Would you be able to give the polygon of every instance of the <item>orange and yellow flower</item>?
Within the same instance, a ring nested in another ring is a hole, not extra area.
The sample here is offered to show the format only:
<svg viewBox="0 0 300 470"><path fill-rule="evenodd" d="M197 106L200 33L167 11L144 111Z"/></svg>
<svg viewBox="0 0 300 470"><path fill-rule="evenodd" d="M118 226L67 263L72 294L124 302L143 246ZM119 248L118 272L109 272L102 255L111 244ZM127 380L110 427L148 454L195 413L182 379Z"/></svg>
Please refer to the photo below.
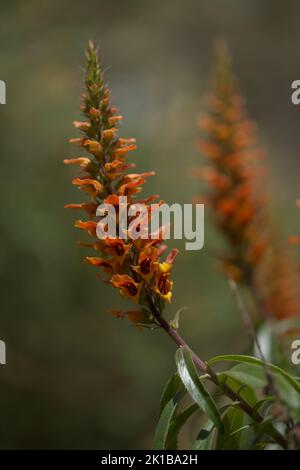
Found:
<svg viewBox="0 0 300 470"><path fill-rule="evenodd" d="M135 282L133 278L130 276L125 274L123 275L115 274L111 279L111 284L115 287L119 289L121 295L127 297L132 301L136 303L138 303L142 287L142 282Z"/></svg>
<svg viewBox="0 0 300 470"><path fill-rule="evenodd" d="M153 276L157 268L159 255L158 254L158 250L155 246L148 245L140 251L138 262L138 266L132 266L132 269L140 275L145 281L145 282L149 283Z"/></svg>

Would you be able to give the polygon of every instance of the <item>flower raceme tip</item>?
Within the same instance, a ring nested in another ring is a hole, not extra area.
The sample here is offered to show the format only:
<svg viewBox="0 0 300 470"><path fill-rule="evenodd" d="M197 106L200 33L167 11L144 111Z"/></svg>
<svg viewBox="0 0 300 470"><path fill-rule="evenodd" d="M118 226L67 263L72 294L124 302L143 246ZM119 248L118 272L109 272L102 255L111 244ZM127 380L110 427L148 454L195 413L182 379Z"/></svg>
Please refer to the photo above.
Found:
<svg viewBox="0 0 300 470"><path fill-rule="evenodd" d="M98 270L98 277L106 276L105 282L117 289L122 297L130 300L138 306L134 309L123 312L116 310L112 313L119 318L126 317L137 326L162 325L165 303L171 301L173 292L172 269L178 250L174 249L165 256L167 248L163 239L168 238L170 214L173 208L175 223L175 238L182 238L181 233L195 245L203 246L203 208L196 208L196 216L198 229L196 235L192 233L192 225L188 223L192 216L192 209L175 205L169 208L160 201L158 204L150 204L160 196L155 195L142 199L137 199L148 177L153 176L155 172L133 173L128 171L135 167L134 163L127 161L128 154L137 149L134 138L123 138L118 135L119 125L122 118L117 109L110 102L110 90L106 86L97 49L93 44L89 43L86 52L85 77L85 90L82 96L81 108L83 119L74 121L74 126L82 135L69 140L83 151L85 155L76 155L64 161L65 164L79 166L79 174L71 181L77 188L88 196L88 200L78 203L66 204L66 208L85 211L86 216L85 220L77 220L74 226L86 232L92 238L90 242L78 242L81 246L93 249L96 253L92 256L85 257L85 262ZM162 220L162 226L156 217L160 212Z"/></svg>

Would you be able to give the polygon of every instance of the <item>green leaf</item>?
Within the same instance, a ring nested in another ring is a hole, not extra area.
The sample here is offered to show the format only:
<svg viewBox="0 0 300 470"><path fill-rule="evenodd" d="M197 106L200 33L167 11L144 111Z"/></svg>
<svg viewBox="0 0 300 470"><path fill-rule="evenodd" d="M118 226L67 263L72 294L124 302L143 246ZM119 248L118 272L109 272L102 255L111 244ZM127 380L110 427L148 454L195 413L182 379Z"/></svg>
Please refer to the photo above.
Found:
<svg viewBox="0 0 300 470"><path fill-rule="evenodd" d="M188 407L177 416L176 415L172 421L169 431L167 439L166 449L171 449L177 446L173 444L176 443L178 435L180 431L189 418L197 411L199 410L199 408L197 404L193 404Z"/></svg>
<svg viewBox="0 0 300 470"><path fill-rule="evenodd" d="M237 450L250 448L252 444L253 437L253 433L250 427L251 419L240 409L236 407L230 407L224 414L222 418L223 423L224 427L224 433L219 435L218 440L217 449L224 449Z"/></svg>
<svg viewBox="0 0 300 470"><path fill-rule="evenodd" d="M257 389L264 387L268 382L264 363L258 359L247 356L220 356L222 361L238 361L241 363L229 370L222 372L221 376L226 376ZM267 364L268 369L271 373L275 388L283 402L286 404L295 418L299 420L300 414L300 390L299 385L294 378L280 368L271 364ZM217 362L219 359L214 358L212 362Z"/></svg>
<svg viewBox="0 0 300 470"><path fill-rule="evenodd" d="M169 430L173 418L176 413L177 405L176 401L173 397L167 404L163 410L160 416L155 432L153 444L153 450L164 450L166 449Z"/></svg>
<svg viewBox="0 0 300 470"><path fill-rule="evenodd" d="M237 393L237 395L252 406L253 406L257 403L257 399L256 395L255 390L251 387L233 377L229 376L228 376L225 371L224 373L219 373L217 374L218 378L218 380L221 386L226 383L229 387Z"/></svg>
<svg viewBox="0 0 300 470"><path fill-rule="evenodd" d="M179 375L186 389L193 399L198 405L207 415L213 422L218 429L222 429L221 416L213 399L200 380L193 362L190 351L187 347L177 349L176 354L176 361Z"/></svg>
<svg viewBox="0 0 300 470"><path fill-rule="evenodd" d="M276 400L276 397L272 396L268 396L268 397L262 399L258 401L257 402L254 407L256 409L254 410L260 411L261 409L264 415L265 416L270 408L271 408L273 404Z"/></svg>
<svg viewBox="0 0 300 470"><path fill-rule="evenodd" d="M256 365L250 364L240 364L236 366L223 373L227 376L233 378L244 384L251 386L255 389L264 387L267 383L265 372L261 367Z"/></svg>
<svg viewBox="0 0 300 470"><path fill-rule="evenodd" d="M268 381L264 369L257 365L243 364L239 364L239 365L230 370L225 372L225 374L235 378L255 388L261 388L267 385ZM296 410L300 410L300 395L283 376L273 372L272 376L275 388L275 391L277 391L280 397L291 409Z"/></svg>
<svg viewBox="0 0 300 470"><path fill-rule="evenodd" d="M160 414L161 414L168 402L169 402L174 396L177 402L178 400L182 398L185 393L185 389L179 376L177 372L170 378L170 379L167 383L167 384L162 394L160 404Z"/></svg>
<svg viewBox="0 0 300 470"><path fill-rule="evenodd" d="M153 445L155 450L168 448L168 449L172 448L176 449L177 444L176 439L177 434L173 431L174 427L173 420L176 416L177 406L179 402L186 392L185 388L177 372L169 379L169 380L162 394L160 405L159 421L156 428Z"/></svg>
<svg viewBox="0 0 300 470"><path fill-rule="evenodd" d="M251 356L241 355L220 355L222 356L217 356L213 358L209 361L209 365L219 362L238 362L250 364L255 364L263 367L265 366L264 362L257 358ZM300 393L300 386L293 376L292 376L279 367L273 364L267 363L267 367L273 372L282 376L287 380L298 393Z"/></svg>

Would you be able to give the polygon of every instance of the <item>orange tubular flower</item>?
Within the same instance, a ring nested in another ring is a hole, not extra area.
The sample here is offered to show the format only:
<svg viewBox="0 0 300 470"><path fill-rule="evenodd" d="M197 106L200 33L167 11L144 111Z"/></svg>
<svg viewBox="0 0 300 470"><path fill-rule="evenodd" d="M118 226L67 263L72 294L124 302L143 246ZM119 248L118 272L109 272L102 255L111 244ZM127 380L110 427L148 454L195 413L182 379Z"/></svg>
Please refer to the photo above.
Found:
<svg viewBox="0 0 300 470"><path fill-rule="evenodd" d="M127 275L123 275L115 274L111 279L111 284L119 289L121 295L126 296L132 301L137 303L139 300L140 292L141 294L142 283L139 283L135 282L133 278Z"/></svg>
<svg viewBox="0 0 300 470"><path fill-rule="evenodd" d="M126 238L111 238L98 239L96 230L101 218L95 216L97 208L101 203L114 205L117 216L117 224L119 224L120 205L119 196L127 196L127 207L142 203L147 205L147 212L151 214L150 203L159 196L151 196L142 200L135 200L136 196L141 190L148 177L154 175L154 171L140 174L125 172L136 165L126 162L129 153L136 149L135 139L118 137L118 125L122 118L110 103L110 92L105 85L96 48L90 42L86 52L86 69L85 84L86 90L82 97L81 109L85 120L75 121L74 125L83 135L79 138L74 138L69 141L76 144L88 154L63 161L68 165L79 165L81 174L72 180L73 184L88 194L91 200L83 203L68 204L64 207L74 209L83 209L87 214L88 220L76 220L75 226L87 232L93 239L92 243L78 242L82 246L91 248L97 251L97 257L90 256L85 259L86 263L91 265L104 272L109 278L107 282L117 289L121 295L138 304L138 309L121 313L118 311L114 314L119 317L126 317L138 326L153 324L166 327L167 323L162 314L166 301L171 299L173 283L170 278L170 272L175 254L174 249L165 262L161 259L165 249L161 229L156 236L135 240L130 238L130 232L126 233ZM131 216L127 221L131 223L136 218Z"/></svg>
<svg viewBox="0 0 300 470"><path fill-rule="evenodd" d="M229 56L223 43L217 50L217 61L213 85L213 89L206 97L208 108L208 114L200 117L199 124L204 136L198 145L201 152L208 160L208 166L199 170L199 177L205 181L209 189L204 199L211 208L216 224L228 242L229 250L227 254L221 257L221 269L232 279L252 284L256 268L260 263L265 254L268 237L266 231L265 210L265 197L259 193L257 180L262 171L253 163L262 157L262 151L255 148L254 125L245 115L243 100L236 92L234 79L231 70Z"/></svg>
<svg viewBox="0 0 300 470"><path fill-rule="evenodd" d="M178 253L178 249L173 249L167 258L165 262L159 263L155 279L155 286L156 290L162 298L166 301L171 302L172 296L173 281L171 281L170 277L173 264L176 257Z"/></svg>
<svg viewBox="0 0 300 470"><path fill-rule="evenodd" d="M159 254L158 253L158 248L148 245L146 248L141 251L139 255L138 266L131 266L135 271L140 274L143 279L147 282L151 280L157 267Z"/></svg>

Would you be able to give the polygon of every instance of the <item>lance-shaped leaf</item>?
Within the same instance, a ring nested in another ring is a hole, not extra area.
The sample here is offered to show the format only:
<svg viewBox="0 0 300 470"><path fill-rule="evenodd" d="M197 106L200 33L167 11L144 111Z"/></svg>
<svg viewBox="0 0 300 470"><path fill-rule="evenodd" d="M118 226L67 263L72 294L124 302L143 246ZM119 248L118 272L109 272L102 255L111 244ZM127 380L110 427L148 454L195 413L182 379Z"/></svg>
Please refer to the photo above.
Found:
<svg viewBox="0 0 300 470"><path fill-rule="evenodd" d="M169 401L173 398L177 400L181 399L186 392L181 380L177 372L169 379L169 380L162 394L160 404L160 414L161 414Z"/></svg>
<svg viewBox="0 0 300 470"><path fill-rule="evenodd" d="M252 444L253 434L252 430L250 426L252 420L241 410L236 406L232 406L225 411L222 416L222 420L224 427L224 433L219 435L218 439L217 448L220 449L227 449L234 450L245 449L250 448Z"/></svg>
<svg viewBox="0 0 300 470"><path fill-rule="evenodd" d="M189 418L197 411L199 411L199 409L198 404L193 404L188 407L183 411L173 418L170 427L167 439L167 443L166 448L169 449L176 448L177 444L177 438L180 431Z"/></svg>
<svg viewBox="0 0 300 470"><path fill-rule="evenodd" d="M250 356L236 355L224 355L220 356L216 356L208 362L210 365L217 362L239 362L240 364L227 371L222 372L222 376L227 376L235 379L254 388L261 388L266 385L268 381L266 372L268 371L273 379L275 388L283 402L291 409L295 418L299 419L300 415L299 411L300 393L300 387L298 382L289 374L279 367L269 363L265 364L262 360Z"/></svg>
<svg viewBox="0 0 300 470"><path fill-rule="evenodd" d="M164 450L167 448L167 444L170 427L173 419L176 414L178 404L176 399L172 398L167 404L163 410L160 416L155 432L153 444L153 450Z"/></svg>
<svg viewBox="0 0 300 470"><path fill-rule="evenodd" d="M189 349L186 347L179 348L176 353L176 361L179 375L188 392L201 409L204 411L218 429L222 429L221 417L217 407L213 399L202 383L198 375Z"/></svg>
<svg viewBox="0 0 300 470"><path fill-rule="evenodd" d="M184 412L177 416L177 406L180 400L182 399L186 392L185 388L177 372L169 379L169 380L162 394L160 405L160 414L154 437L153 448L156 450L173 449L177 449L177 435L181 427L188 418L189 414ZM183 414L182 418L179 417Z"/></svg>

